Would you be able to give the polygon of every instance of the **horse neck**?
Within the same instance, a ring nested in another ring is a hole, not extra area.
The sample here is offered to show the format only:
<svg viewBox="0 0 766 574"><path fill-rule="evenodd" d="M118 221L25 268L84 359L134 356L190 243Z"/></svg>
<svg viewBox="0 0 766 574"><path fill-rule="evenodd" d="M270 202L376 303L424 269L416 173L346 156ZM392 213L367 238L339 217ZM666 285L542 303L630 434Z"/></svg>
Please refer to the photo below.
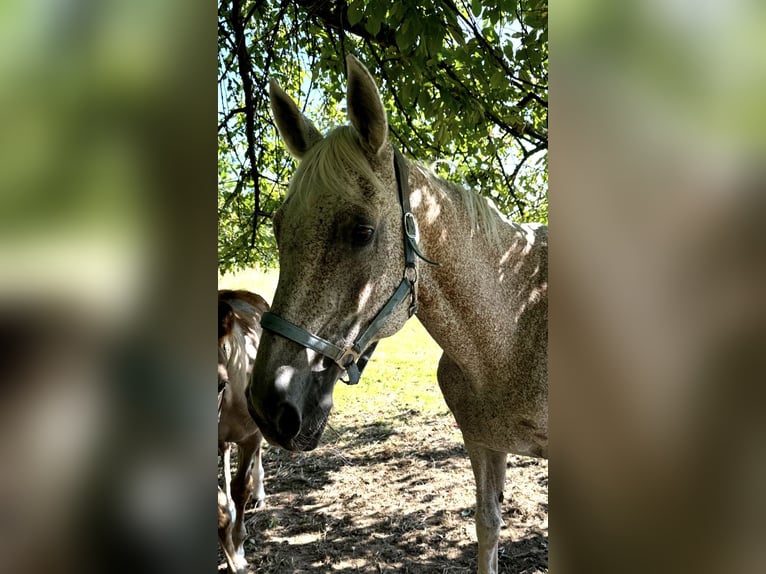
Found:
<svg viewBox="0 0 766 574"><path fill-rule="evenodd" d="M440 264L435 267L419 261L419 319L430 334L448 355L455 359L473 354L478 357L497 347L498 337L510 339L526 302L544 293L547 281L547 250L541 226L525 226L504 221L494 211L488 215L497 218L498 241L492 240L482 229L478 230L470 219L460 190L419 168L411 166L410 173L411 204L420 229L420 246L425 255Z"/></svg>

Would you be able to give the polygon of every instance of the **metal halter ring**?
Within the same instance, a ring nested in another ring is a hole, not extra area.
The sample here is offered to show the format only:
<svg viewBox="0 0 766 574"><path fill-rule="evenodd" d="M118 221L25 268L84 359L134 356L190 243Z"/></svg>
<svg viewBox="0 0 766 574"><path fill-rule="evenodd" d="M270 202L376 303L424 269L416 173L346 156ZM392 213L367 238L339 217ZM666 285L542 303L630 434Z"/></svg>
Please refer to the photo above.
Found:
<svg viewBox="0 0 766 574"><path fill-rule="evenodd" d="M406 266L404 272L404 278L408 280L413 287L417 283L418 279L418 268L414 266Z"/></svg>
<svg viewBox="0 0 766 574"><path fill-rule="evenodd" d="M343 349L343 354L335 361L343 370L347 370L349 366L357 362L361 354L361 353L354 350L353 346L349 345ZM347 359L351 358L350 363Z"/></svg>

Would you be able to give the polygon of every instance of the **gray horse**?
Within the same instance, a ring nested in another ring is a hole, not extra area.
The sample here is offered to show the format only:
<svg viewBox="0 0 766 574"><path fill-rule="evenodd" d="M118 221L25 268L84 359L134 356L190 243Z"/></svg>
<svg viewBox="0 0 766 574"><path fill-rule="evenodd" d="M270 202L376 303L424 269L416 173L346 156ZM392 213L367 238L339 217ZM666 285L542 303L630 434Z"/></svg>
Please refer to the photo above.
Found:
<svg viewBox="0 0 766 574"><path fill-rule="evenodd" d="M430 170L404 159L388 140L387 116L373 78L357 59L349 55L347 97L350 126L342 126L323 136L275 82L270 83L271 107L280 133L289 150L300 162L292 178L286 200L273 219L279 251L280 273L272 310L261 318L264 331L248 393L250 412L268 441L291 450L315 449L327 422L335 383L344 374L355 384L376 341L395 334L414 312L443 350L437 373L440 388L462 432L475 477L477 493L476 531L479 543L478 570L481 574L498 572L497 553L507 452L547 458L547 227L540 225L519 225L506 220L480 196L436 177Z"/></svg>

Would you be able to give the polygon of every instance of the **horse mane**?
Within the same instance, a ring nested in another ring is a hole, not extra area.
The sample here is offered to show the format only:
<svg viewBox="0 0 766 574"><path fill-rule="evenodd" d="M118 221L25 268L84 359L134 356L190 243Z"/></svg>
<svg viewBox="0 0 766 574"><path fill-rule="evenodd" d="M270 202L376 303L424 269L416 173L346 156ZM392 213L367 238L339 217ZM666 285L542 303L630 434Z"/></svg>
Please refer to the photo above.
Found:
<svg viewBox="0 0 766 574"><path fill-rule="evenodd" d="M352 126L339 126L317 143L308 151L299 164L291 181L287 197L297 199L297 203L305 210L310 208L315 190L331 190L344 195L343 199L349 203L357 203L361 200L353 192L360 177L374 187L375 191L385 193L385 189L381 181L372 169L361 147L358 134ZM409 162L431 182L441 189L459 198L465 207L473 231L483 231L493 241L498 241L497 221L502 221L502 217L494 206L484 197L471 190L442 178L431 169L415 162Z"/></svg>
<svg viewBox="0 0 766 574"><path fill-rule="evenodd" d="M435 173L433 166L427 167L418 163L413 164L426 179L446 193L456 197L465 206L473 236L474 232L482 232L486 235L490 242L499 243L498 223L508 221L490 200L469 188L445 179Z"/></svg>
<svg viewBox="0 0 766 574"><path fill-rule="evenodd" d="M353 192L355 185L361 178L369 182L374 187L376 192L383 192L385 188L371 167L361 147L356 130L351 126L339 126L313 146L300 161L291 181L287 196L289 198L295 197L304 210L311 206L314 190L331 190L344 195L343 199L352 203L359 203L360 199Z"/></svg>
<svg viewBox="0 0 766 574"><path fill-rule="evenodd" d="M263 313L269 310L270 306L260 295L244 290L219 290L219 338L231 332L232 321L235 317L247 330L255 330Z"/></svg>

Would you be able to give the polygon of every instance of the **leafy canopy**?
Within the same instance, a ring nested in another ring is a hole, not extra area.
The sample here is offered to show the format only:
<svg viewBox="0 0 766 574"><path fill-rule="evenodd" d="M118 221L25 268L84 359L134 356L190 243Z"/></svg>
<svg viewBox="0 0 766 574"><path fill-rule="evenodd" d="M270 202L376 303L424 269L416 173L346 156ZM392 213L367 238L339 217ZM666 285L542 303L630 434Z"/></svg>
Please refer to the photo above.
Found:
<svg viewBox="0 0 766 574"><path fill-rule="evenodd" d="M517 220L547 222L547 69L548 57L547 0L438 0L381 2L374 0L220 0L218 14L218 162L219 272L275 264L277 255L269 218L282 200L294 163L279 140L269 109L267 90L269 77L276 78L322 132L345 122L345 54L354 53L366 64L378 82L389 115L390 135L405 154L427 164L438 160L435 169L441 175L491 197L502 212Z"/></svg>

